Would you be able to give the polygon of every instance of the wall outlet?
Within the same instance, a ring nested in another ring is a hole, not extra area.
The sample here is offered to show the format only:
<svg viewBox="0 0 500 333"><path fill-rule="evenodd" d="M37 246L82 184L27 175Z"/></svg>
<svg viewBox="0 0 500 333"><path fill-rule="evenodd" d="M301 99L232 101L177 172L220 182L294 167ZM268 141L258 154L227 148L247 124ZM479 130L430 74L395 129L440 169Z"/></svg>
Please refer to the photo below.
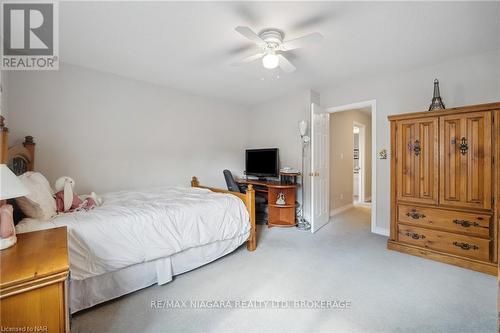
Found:
<svg viewBox="0 0 500 333"><path fill-rule="evenodd" d="M339 196L339 197L341 200L344 199L344 195L341 193Z"/></svg>
<svg viewBox="0 0 500 333"><path fill-rule="evenodd" d="M344 159L344 154L342 153L340 153L340 159Z"/></svg>

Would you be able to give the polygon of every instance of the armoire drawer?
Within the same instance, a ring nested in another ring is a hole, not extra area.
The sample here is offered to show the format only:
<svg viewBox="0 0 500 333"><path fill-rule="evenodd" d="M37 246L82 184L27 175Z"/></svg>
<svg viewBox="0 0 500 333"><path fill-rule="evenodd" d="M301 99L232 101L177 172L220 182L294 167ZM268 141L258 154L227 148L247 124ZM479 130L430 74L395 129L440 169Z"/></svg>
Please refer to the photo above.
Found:
<svg viewBox="0 0 500 333"><path fill-rule="evenodd" d="M489 240L480 238L427 229L399 224L398 227L398 241L423 247L424 248L445 252L461 256L485 261L489 261L490 244Z"/></svg>
<svg viewBox="0 0 500 333"><path fill-rule="evenodd" d="M489 237L489 232L491 215L460 212L426 207L422 207L407 205L398 205L398 221L404 223L425 227L430 226L453 232L461 232L476 236Z"/></svg>

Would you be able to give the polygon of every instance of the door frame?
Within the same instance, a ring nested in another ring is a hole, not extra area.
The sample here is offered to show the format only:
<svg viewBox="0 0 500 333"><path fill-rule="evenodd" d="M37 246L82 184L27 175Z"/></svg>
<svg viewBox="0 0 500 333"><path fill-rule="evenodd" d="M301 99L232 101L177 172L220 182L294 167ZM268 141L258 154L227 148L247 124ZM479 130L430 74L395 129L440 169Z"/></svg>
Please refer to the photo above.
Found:
<svg viewBox="0 0 500 333"><path fill-rule="evenodd" d="M359 182L358 186L359 200L360 203L365 203L365 181L366 177L365 160L365 151L366 129L366 125L355 121L353 121L353 128L355 127L359 128L358 139L359 140L358 145L359 154L358 156L359 162L359 166L362 171L359 175Z"/></svg>
<svg viewBox="0 0 500 333"><path fill-rule="evenodd" d="M377 130L377 125L376 99L337 106L327 107L324 109L329 113L333 113L368 107L371 107L372 121L372 159L371 168L372 166L371 196L372 200L371 209L371 232L379 235L389 236L389 230L376 225L377 207L377 189L376 185L377 181ZM333 166L329 165L329 169Z"/></svg>

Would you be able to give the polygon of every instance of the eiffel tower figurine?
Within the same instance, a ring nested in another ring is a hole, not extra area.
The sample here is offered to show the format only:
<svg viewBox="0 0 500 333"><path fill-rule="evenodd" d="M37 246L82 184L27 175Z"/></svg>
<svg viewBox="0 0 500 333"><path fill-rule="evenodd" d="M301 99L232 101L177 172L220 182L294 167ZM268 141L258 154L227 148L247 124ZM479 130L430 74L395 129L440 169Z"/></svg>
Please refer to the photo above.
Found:
<svg viewBox="0 0 500 333"><path fill-rule="evenodd" d="M432 101L429 107L429 111L445 109L445 106L441 98L440 93L439 86L439 82L436 78L434 81L434 91Z"/></svg>

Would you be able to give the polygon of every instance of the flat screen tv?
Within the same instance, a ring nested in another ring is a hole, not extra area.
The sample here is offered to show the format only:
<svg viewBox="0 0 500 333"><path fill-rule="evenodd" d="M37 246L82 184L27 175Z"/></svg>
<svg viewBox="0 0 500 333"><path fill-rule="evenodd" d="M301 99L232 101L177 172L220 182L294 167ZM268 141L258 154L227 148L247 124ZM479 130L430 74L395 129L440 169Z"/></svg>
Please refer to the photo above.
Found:
<svg viewBox="0 0 500 333"><path fill-rule="evenodd" d="M279 152L278 148L269 148L267 149L250 149L246 150L245 159L245 174L251 176L255 176L260 178L271 177L279 177Z"/></svg>

